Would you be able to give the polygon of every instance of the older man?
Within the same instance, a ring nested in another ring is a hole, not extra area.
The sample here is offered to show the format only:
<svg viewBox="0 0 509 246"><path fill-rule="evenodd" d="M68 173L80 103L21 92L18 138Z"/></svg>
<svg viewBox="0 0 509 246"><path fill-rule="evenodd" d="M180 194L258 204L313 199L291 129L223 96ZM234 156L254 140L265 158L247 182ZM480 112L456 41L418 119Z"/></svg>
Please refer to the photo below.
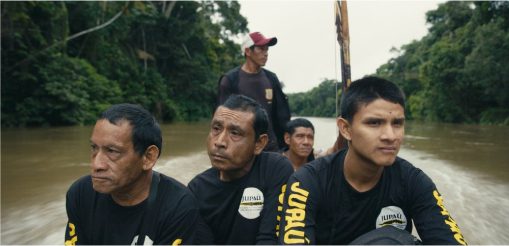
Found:
<svg viewBox="0 0 509 246"><path fill-rule="evenodd" d="M277 153L267 152L262 152L268 141L268 120L265 110L254 100L242 95L232 95L225 103L217 108L210 125L210 130L207 140L207 148L212 167L195 177L188 186L198 199L202 217L210 228L214 237L211 244L235 244L240 245L263 244L277 244L276 229L278 222L278 216L279 196L288 178L293 171L292 167L288 159Z"/></svg>
<svg viewBox="0 0 509 246"><path fill-rule="evenodd" d="M94 126L90 140L91 154L91 174L83 177L72 184L67 193L66 202L68 221L65 236L65 245L86 244L92 245L107 244L139 244L193 244L199 218L199 210L195 199L185 186L173 179L152 170L160 154L162 143L161 131L154 117L146 110L139 106L131 104L119 104L111 107L102 114Z"/></svg>

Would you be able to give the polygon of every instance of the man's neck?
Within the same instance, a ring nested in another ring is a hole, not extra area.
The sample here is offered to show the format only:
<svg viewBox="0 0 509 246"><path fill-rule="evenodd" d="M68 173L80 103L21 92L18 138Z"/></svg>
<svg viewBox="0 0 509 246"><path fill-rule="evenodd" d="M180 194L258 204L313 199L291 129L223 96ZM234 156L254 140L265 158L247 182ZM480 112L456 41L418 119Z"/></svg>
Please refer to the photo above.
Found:
<svg viewBox="0 0 509 246"><path fill-rule="evenodd" d="M344 175L348 183L356 190L360 192L365 192L370 190L375 187L382 175L384 167L378 166L363 159L358 158L356 155L351 153L351 150L348 150L345 158L344 165Z"/></svg>
<svg viewBox="0 0 509 246"><path fill-rule="evenodd" d="M138 204L144 201L149 195L152 178L152 170L142 173L139 178L127 187L121 191L118 191L111 194L113 200L118 204L122 206L133 206Z"/></svg>
<svg viewBox="0 0 509 246"><path fill-rule="evenodd" d="M307 160L307 157L302 157L295 154L289 150L288 150L284 152L284 155L289 158L294 169L295 170L299 169L301 167L306 164Z"/></svg>
<svg viewBox="0 0 509 246"><path fill-rule="evenodd" d="M262 67L248 60L241 66L241 68L244 72L253 74L258 73L261 71Z"/></svg>
<svg viewBox="0 0 509 246"><path fill-rule="evenodd" d="M251 160L242 168L240 169L223 171L219 170L219 179L224 182L228 182L241 178L247 174L251 169L254 163L256 156L253 156Z"/></svg>

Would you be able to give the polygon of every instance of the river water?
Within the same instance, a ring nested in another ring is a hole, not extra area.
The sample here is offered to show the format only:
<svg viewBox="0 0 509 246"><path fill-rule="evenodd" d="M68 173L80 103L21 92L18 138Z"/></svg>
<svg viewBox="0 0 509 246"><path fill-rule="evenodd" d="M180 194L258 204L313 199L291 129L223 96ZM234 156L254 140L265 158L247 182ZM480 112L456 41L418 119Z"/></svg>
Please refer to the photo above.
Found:
<svg viewBox="0 0 509 246"><path fill-rule="evenodd" d="M509 127L445 124L426 124L411 122L407 124L405 142L399 155L423 170L434 180L445 201L445 205L460 227L469 244L509 244L509 162ZM2 129L1 138L1 244L62 244L66 222L65 203L65 192L73 181L89 172L89 139L92 127L74 127L25 129ZM163 135L163 149L161 157L156 165L156 170L186 183L198 173L210 166L205 150L205 140L208 130L208 122L162 125ZM333 143L337 132L334 118L309 118L316 128L315 149L325 149Z"/></svg>

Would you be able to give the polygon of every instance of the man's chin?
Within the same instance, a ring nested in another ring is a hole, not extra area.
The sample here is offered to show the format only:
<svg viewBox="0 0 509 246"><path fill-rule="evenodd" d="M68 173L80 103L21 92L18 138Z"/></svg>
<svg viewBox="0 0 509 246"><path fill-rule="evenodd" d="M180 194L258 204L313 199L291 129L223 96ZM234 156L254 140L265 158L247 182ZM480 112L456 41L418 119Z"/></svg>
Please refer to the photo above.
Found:
<svg viewBox="0 0 509 246"><path fill-rule="evenodd" d="M106 194L111 194L112 190L110 187L106 187L101 185L94 184L92 185L94 190L99 193Z"/></svg>
<svg viewBox="0 0 509 246"><path fill-rule="evenodd" d="M394 163L396 159L396 157L392 158L389 158L382 160L381 159L378 163L379 166L391 166L393 163L394 165Z"/></svg>

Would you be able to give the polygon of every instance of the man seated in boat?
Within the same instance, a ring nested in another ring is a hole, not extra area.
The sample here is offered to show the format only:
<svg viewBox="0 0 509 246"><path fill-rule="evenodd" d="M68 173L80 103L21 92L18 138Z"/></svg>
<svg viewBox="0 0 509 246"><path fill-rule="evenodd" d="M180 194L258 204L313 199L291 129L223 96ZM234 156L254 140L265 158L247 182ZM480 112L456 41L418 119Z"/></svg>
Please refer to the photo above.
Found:
<svg viewBox="0 0 509 246"><path fill-rule="evenodd" d="M393 235L406 235L409 239L403 244L413 244L412 221L423 244L467 244L456 223L446 208L442 197L434 183L424 172L405 160L397 156L404 137L405 115L404 116L405 100L402 91L393 83L383 79L374 77L366 77L352 83L341 102L341 114L337 121L340 133L348 142L348 147L336 153L316 160L302 167L291 176L287 184L280 227L279 242L285 244L341 244L358 243L362 244L375 243L379 244L396 243L399 239L395 237L388 241L376 240Z"/></svg>
<svg viewBox="0 0 509 246"><path fill-rule="evenodd" d="M287 123L284 135L284 140L288 147L286 147L282 150L282 154L288 158L291 162L295 171L305 164L315 159L315 156L313 148L314 142L314 127L310 121L306 119L302 118L297 118L292 120Z"/></svg>
<svg viewBox="0 0 509 246"><path fill-rule="evenodd" d="M91 153L91 174L83 177L74 182L67 192L66 205L68 220L65 238L65 245L85 244L89 245L172 244L193 244L199 218L199 210L195 199L191 193L184 185L169 177L152 170L160 154L162 143L161 130L155 118L146 110L140 106L131 104L117 104L104 111L94 126L90 139Z"/></svg>
<svg viewBox="0 0 509 246"><path fill-rule="evenodd" d="M212 119L207 140L208 153L212 167L192 179L188 186L198 200L201 214L204 220L211 230L214 237L209 244L232 244L241 245L264 244L277 244L276 227L278 223L278 205L280 210L279 196L289 176L293 173L293 169L288 159L278 153L262 151L268 142L268 118L265 110L254 99L241 95L231 95L222 105L217 108Z"/></svg>

